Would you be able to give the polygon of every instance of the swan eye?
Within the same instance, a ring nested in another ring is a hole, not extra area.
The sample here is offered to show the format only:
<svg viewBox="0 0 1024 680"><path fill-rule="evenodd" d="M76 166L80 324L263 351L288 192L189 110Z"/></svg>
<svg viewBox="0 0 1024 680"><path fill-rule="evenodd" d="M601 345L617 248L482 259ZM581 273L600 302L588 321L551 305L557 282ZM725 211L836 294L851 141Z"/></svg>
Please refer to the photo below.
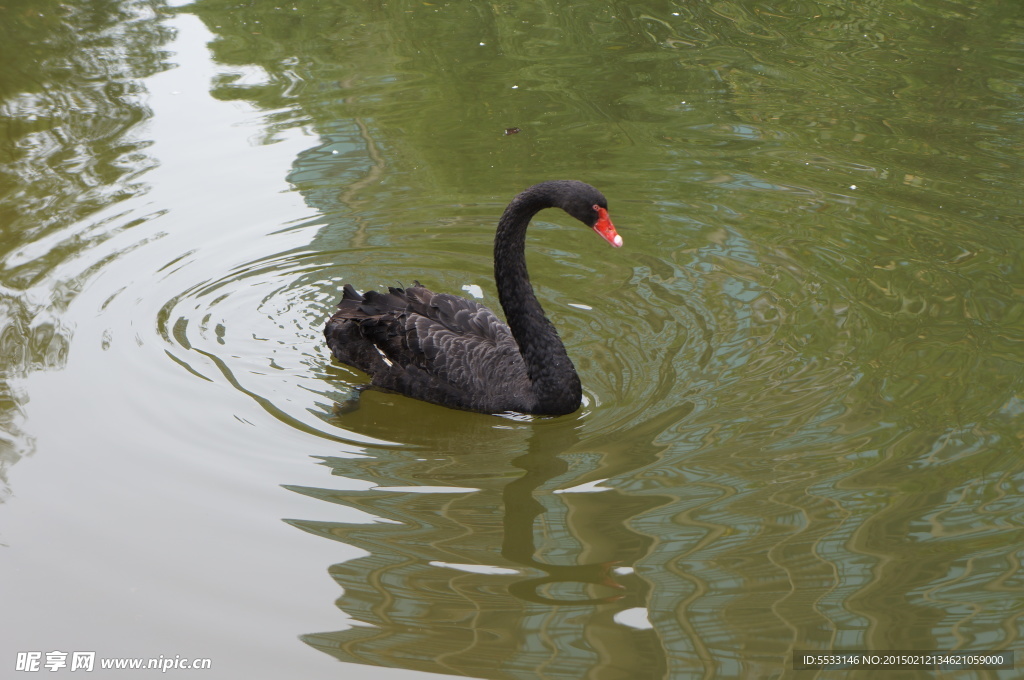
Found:
<svg viewBox="0 0 1024 680"><path fill-rule="evenodd" d="M595 204L595 205L592 206L593 210L598 212L601 210L600 206Z"/></svg>

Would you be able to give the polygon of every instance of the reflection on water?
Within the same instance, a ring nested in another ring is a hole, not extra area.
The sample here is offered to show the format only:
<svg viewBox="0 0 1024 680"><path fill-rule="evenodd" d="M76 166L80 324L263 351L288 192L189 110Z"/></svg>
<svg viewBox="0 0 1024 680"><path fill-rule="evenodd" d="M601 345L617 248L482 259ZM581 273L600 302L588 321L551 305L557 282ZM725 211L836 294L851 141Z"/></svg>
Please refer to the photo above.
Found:
<svg viewBox="0 0 1024 680"><path fill-rule="evenodd" d="M371 625L303 637L310 644L345 661L485 677L504 667L510 675L529 672L577 678L580 668L595 665L604 655L635 669L665 669L650 628L627 635L613 621L615 614L642 606L646 589L627 567L646 552L650 540L627 529L620 521L652 505L614 492L561 494L551 493L592 455L573 453L578 440L575 428L564 423L494 424L492 419L472 418L447 438L424 441L422 451L383 451L365 458L324 460L336 475L353 476L378 488L359 492L290 487L295 491L366 512L377 520L362 524L290 520L293 524L311 533L358 546L369 553L366 557L335 565L329 571L345 592L339 603L356 621ZM426 430L437 417L436 407L424 406L406 427ZM424 492L388 491L395 487L422 487ZM534 646L523 642L533 636L548 641Z"/></svg>
<svg viewBox="0 0 1024 680"><path fill-rule="evenodd" d="M23 404L27 397L18 384L30 371L63 367L73 331L60 318L82 285L81 270L67 264L80 253L107 240L113 230L109 222L119 203L143 191L142 174L156 162L145 153L146 141L131 132L147 117L142 80L165 68L158 48L171 37L149 2L93 3L79 7L53 2L5 2L0 29L0 60L6 66L0 82L0 247L3 257L0 290L0 483L6 480L6 469L31 449L31 436L22 430ZM134 223L119 225L116 230L134 227Z"/></svg>
<svg viewBox="0 0 1024 680"><path fill-rule="evenodd" d="M259 668L271 658L291 667L337 660L376 668L480 677L783 677L794 649L1021 649L1024 392L1021 203L1024 14L1015 3L706 4L598 4L288 3L199 0L175 18L157 2L6 3L0 54L15 67L0 76L2 442L0 473L23 469L26 452L54 465L45 485L79 490L38 495L64 517L25 524L13 555L47 554L47 537L70 525L88 538L72 566L45 559L51 582L102 572L112 606L130 606L122 582L195 605L159 608L178 635L208 611L221 628L192 641ZM367 391L358 410L339 417L331 407L366 377L331 362L320 335L344 282L371 289L418 279L435 290L468 292L495 306L490 255L495 220L512 194L540 179L584 178L606 193L627 247L614 252L558 215L541 214L530 231L530 274L584 381L585 407L567 418L498 417L456 412L393 395ZM38 607L26 598L11 606L15 621L62 621L69 605ZM300 541L330 554L258 571ZM335 582L314 597L298 589L328 569ZM133 568L110 563L129 539L139 561ZM122 622L96 626L102 643L125 635Z"/></svg>

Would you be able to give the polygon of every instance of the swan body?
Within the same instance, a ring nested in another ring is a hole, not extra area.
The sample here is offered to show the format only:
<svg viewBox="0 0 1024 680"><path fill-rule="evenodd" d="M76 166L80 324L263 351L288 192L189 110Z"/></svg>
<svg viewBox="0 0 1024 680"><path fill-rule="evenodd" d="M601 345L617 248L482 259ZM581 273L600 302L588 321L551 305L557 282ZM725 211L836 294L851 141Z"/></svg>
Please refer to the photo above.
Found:
<svg viewBox="0 0 1024 680"><path fill-rule="evenodd" d="M536 184L515 197L500 218L494 248L495 277L500 302L508 323L502 323L493 312L477 302L453 295L432 292L418 283L408 288L391 287L386 294L370 290L361 294L347 283L337 311L325 325L326 342L336 360L369 373L373 386L452 408L489 413L510 412L563 416L580 408L582 393L579 377L553 325L544 314L530 284L525 261L525 231L532 217L543 208L558 207L592 228L617 248L623 243L607 215L607 201L599 191L584 182L561 180Z"/></svg>

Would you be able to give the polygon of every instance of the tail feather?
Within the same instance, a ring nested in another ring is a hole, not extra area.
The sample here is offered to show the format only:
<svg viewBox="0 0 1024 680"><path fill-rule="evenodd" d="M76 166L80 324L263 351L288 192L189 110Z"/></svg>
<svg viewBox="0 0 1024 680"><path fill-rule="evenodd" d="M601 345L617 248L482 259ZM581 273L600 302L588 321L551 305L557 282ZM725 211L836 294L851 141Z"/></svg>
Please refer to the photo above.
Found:
<svg viewBox="0 0 1024 680"><path fill-rule="evenodd" d="M346 319L357 320L378 319L403 313L407 306L407 300L403 298L404 292L401 288L390 288L388 293L382 293L375 291L367 291L361 294L354 289L350 284L346 284L343 289L342 297L338 304L339 311L333 316L332 321L338 321Z"/></svg>
<svg viewBox="0 0 1024 680"><path fill-rule="evenodd" d="M342 301L351 300L362 302L363 300L363 296L357 292L355 288L350 284L346 284L343 288Z"/></svg>

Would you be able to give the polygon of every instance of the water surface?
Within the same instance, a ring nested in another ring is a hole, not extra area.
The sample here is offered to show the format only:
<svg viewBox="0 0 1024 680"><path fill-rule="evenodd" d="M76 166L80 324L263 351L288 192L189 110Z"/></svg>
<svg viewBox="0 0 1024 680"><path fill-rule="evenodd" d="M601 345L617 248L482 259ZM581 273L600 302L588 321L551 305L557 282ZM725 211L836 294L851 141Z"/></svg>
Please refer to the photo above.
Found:
<svg viewBox="0 0 1024 680"><path fill-rule="evenodd" d="M18 651L96 651L98 657L210 657L209 677L564 678L793 677L793 650L1024 650L1021 644L1024 447L1024 217L1019 190L1024 141L1024 11L1014 3L531 3L230 3L207 0L176 8L155 1L19 2L0 8L0 183L2 579L7 623L0 663L13 664ZM489 255L497 215L516 191L546 178L582 178L605 192L626 247L614 250L562 214L541 213L528 235L533 284L581 373L586 404L566 418L502 417L456 412L393 395L366 393L359 411L339 416L332 406L366 377L329 359L320 335L344 282L365 290L414 281L497 305ZM1013 672L958 671L944 677L1013 677Z"/></svg>

